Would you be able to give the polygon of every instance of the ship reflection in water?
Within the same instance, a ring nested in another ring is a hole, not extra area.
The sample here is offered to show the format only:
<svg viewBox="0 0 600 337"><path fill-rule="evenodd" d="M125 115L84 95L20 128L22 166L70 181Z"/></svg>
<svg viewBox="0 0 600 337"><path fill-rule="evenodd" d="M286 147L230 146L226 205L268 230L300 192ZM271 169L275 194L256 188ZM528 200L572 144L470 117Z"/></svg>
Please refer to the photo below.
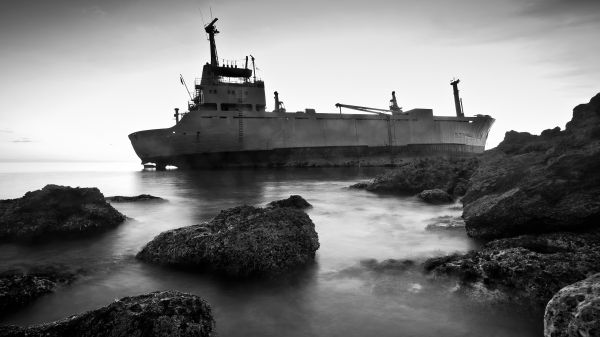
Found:
<svg viewBox="0 0 600 337"><path fill-rule="evenodd" d="M41 298L29 307L3 319L2 323L30 324L58 319L108 304L115 299L156 290L174 289L200 295L212 305L220 336L485 336L537 336L541 330L540 322L506 310L479 307L450 293L454 284L435 285L418 271L378 270L370 259L416 259L473 248L476 244L462 232L429 232L424 229L434 217L461 214L457 207L425 205L412 197L380 196L346 187L359 180L370 177L381 169L338 168L334 169L304 169L213 171L137 171L112 170L101 172L56 170L50 173L0 173L0 183L5 187L0 198L20 197L25 191L39 188L49 182L74 186L98 186L105 195L130 195L148 193L166 198L169 202L114 204L117 209L132 218L116 229L97 237L32 247L0 244L1 264L54 262L84 267L87 271L73 284ZM234 282L214 278L208 275L147 265L135 260L133 255L146 243L163 230L195 224L212 217L222 209L242 204L263 205L269 201L283 198L299 193L315 206L307 212L316 225L321 247L317 252L317 265L293 275L273 281Z"/></svg>

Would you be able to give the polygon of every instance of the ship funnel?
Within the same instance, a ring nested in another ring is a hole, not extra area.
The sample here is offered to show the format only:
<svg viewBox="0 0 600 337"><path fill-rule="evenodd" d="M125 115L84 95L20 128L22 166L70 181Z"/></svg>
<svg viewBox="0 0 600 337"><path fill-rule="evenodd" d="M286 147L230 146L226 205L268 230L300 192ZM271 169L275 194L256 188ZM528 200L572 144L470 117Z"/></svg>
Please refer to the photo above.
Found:
<svg viewBox="0 0 600 337"><path fill-rule="evenodd" d="M453 79L450 84L452 85L453 89L454 98L455 104L455 108L457 117L464 117L464 113L462 107L462 101L459 96L458 83L461 81L458 79Z"/></svg>

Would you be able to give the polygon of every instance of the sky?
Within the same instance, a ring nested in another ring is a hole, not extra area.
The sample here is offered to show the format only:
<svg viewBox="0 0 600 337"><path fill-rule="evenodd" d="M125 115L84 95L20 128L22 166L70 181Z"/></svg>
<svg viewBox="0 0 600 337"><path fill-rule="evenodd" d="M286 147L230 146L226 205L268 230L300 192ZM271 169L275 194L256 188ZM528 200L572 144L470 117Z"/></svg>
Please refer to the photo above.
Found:
<svg viewBox="0 0 600 337"><path fill-rule="evenodd" d="M166 1L148 0L59 0L48 1L2 0L0 4L0 161L138 161L126 135L139 130L173 126L173 107L186 108L188 94L178 80L181 73L189 84L201 74L202 65L210 59L209 46L202 26L213 16L218 18L217 48L220 58L241 60L248 54L255 55L260 77L264 80L269 111L273 109L272 92L277 89L289 112L313 107L319 112L336 112L335 103L387 108L391 91L395 90L399 105L406 109L431 107L436 115L454 115L454 107L450 79L457 77L466 115L487 114L497 119L488 139L487 148L495 147L510 129L538 133L545 129L564 125L571 118L573 106L586 102L600 90L600 0L369 0L298 1L280 0Z"/></svg>

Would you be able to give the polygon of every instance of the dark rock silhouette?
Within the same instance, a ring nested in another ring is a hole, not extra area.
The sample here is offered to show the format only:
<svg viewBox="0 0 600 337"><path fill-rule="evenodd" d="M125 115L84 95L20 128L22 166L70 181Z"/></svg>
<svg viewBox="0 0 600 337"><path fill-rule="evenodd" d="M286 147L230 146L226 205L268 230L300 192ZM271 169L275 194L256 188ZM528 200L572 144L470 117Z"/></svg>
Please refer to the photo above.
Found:
<svg viewBox="0 0 600 337"><path fill-rule="evenodd" d="M583 235L576 233L555 233L536 235L526 235L513 238L499 239L486 244L483 249L465 254L458 254L430 259L424 263L425 270L437 277L455 277L467 293L472 289L486 289L491 292L501 292L507 301L521 304L541 312L552 297L560 288L582 279L591 274L600 272L600 231Z"/></svg>
<svg viewBox="0 0 600 337"><path fill-rule="evenodd" d="M437 204L452 203L454 200L452 196L445 191L440 189L433 189L429 190L425 190L419 193L418 197L425 202L432 204Z"/></svg>
<svg viewBox="0 0 600 337"><path fill-rule="evenodd" d="M142 195L134 196L112 196L104 198L108 201L113 202L128 202L149 201L164 201L165 199L151 195L147 194L140 194Z"/></svg>
<svg viewBox="0 0 600 337"><path fill-rule="evenodd" d="M544 337L568 337L591 336L598 336L600 332L600 274L596 274L583 280L562 288L549 302L545 310L544 323Z"/></svg>
<svg viewBox="0 0 600 337"><path fill-rule="evenodd" d="M414 160L399 168L387 172L374 178L372 181L359 183L351 186L353 188L363 189L374 192L404 194L411 194L418 193L424 190L439 189L443 190L451 195L460 196L465 192L465 188L469 178L477 167L479 161L475 158L463 159L452 159L437 157L439 158L423 158Z"/></svg>
<svg viewBox="0 0 600 337"><path fill-rule="evenodd" d="M5 326L0 326L0 336L56 337L69 336L121 337L135 336L142 337L176 337L204 337L213 336L215 324L211 312L210 306L203 300L197 296L173 291L155 292L143 295L123 298L104 307L58 321L29 327Z"/></svg>
<svg viewBox="0 0 600 337"><path fill-rule="evenodd" d="M75 280L77 273L63 266L35 266L27 269L19 268L6 270L0 273L0 315L8 313L25 306L36 299L46 294L54 292L59 286L68 284Z"/></svg>
<svg viewBox="0 0 600 337"><path fill-rule="evenodd" d="M250 206L241 206L222 211L210 222L163 232L146 245L137 255L139 259L154 263L189 267L201 270L215 271L229 276L240 277L260 275L275 275L302 265L306 265L314 260L315 252L319 247L318 237L313 223L305 212L291 208L258 208Z"/></svg>
<svg viewBox="0 0 600 337"><path fill-rule="evenodd" d="M125 217L104 200L102 193L96 188L76 188L54 185L47 185L43 189L26 193L22 198L5 200L0 200L0 241L27 241L54 237L75 236L105 230L116 226L124 221Z"/></svg>
<svg viewBox="0 0 600 337"><path fill-rule="evenodd" d="M539 136L534 136L527 133L508 132L503 142L495 149L484 154L477 170L471 178L468 190L463 199L465 220L468 234L474 237L491 239L533 233L580 230L593 227L600 223L600 140L600 93L588 103L577 106L573 111L573 119L568 123L565 131L561 131L557 128L545 131Z"/></svg>
<svg viewBox="0 0 600 337"><path fill-rule="evenodd" d="M289 207L299 209L306 209L312 207L312 205L299 195L291 195L289 198L281 200L273 201L268 204L268 207Z"/></svg>

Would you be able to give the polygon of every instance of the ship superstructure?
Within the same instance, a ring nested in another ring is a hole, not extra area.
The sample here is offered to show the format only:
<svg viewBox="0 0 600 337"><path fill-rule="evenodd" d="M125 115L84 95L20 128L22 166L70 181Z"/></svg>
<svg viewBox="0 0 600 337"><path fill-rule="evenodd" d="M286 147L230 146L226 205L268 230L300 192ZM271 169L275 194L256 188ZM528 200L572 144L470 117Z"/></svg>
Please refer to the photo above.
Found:
<svg viewBox="0 0 600 337"><path fill-rule="evenodd" d="M218 33L215 19L204 28L209 37L211 60L203 66L202 77L194 82L194 92L188 105L188 111L181 114L175 109L176 125L169 128L135 132L129 135L133 147L143 164L154 163L159 170L169 165L186 168L245 167L302 166L356 166L395 165L412 158L424 156L466 156L483 152L489 130L495 119L488 116L465 117L457 90L458 80L452 82L457 117L434 116L432 109L415 109L404 111L398 105L393 91L389 109L378 109L338 103L339 113L317 113L312 109L296 112L287 112L277 92L274 93L274 111L266 111L264 82L256 77L254 56L246 57L243 68L234 63L219 63L215 38ZM365 113L343 114L342 108L354 109Z"/></svg>

